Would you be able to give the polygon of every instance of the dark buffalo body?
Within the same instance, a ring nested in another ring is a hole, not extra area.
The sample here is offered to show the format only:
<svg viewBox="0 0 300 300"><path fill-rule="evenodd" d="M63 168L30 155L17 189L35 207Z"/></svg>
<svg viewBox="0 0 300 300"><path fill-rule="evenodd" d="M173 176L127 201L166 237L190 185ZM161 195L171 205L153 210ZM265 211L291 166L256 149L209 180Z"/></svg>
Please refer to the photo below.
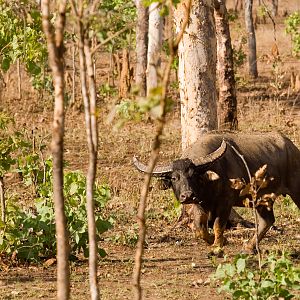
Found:
<svg viewBox="0 0 300 300"><path fill-rule="evenodd" d="M197 221L201 224L198 235L208 242L213 242L207 231L207 222L209 215L214 221L214 246L223 246L223 233L233 206L243 206L243 200L250 195L240 196L240 190L233 189L230 180L240 178L249 181L246 166L239 154L243 156L252 176L263 165L267 164L267 178L272 178L267 187L259 191L258 197L271 193L278 195L289 195L300 209L300 150L286 137L279 133L261 133L257 134L229 133L220 134L212 133L202 136L200 140L193 144L182 154L182 158L173 162L169 165L153 171L153 175L161 177L173 189L178 200L185 204L190 203L198 204L202 212L198 217ZM275 221L272 207L258 206L256 210L259 222L258 237L260 241ZM247 246L247 250L252 251L256 245L254 237ZM138 169L145 172L146 167L136 160L135 164Z"/></svg>

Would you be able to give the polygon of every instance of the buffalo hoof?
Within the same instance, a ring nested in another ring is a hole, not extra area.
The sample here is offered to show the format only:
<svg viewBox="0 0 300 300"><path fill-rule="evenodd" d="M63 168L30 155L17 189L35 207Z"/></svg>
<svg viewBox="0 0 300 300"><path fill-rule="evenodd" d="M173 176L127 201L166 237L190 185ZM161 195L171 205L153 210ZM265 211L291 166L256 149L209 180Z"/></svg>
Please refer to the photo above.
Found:
<svg viewBox="0 0 300 300"><path fill-rule="evenodd" d="M204 240L210 245L213 245L214 241L214 235L210 235L207 237L208 238Z"/></svg>
<svg viewBox="0 0 300 300"><path fill-rule="evenodd" d="M244 244L243 250L242 248L241 254L254 255L256 255L258 253L256 247L251 244L249 245L250 244L246 244L245 246Z"/></svg>
<svg viewBox="0 0 300 300"><path fill-rule="evenodd" d="M214 242L214 235L204 233L200 230L196 230L195 233L195 238L197 239L201 239L205 241L208 245L212 245Z"/></svg>
<svg viewBox="0 0 300 300"><path fill-rule="evenodd" d="M222 247L215 247L213 250L208 253L208 258L214 257L223 258L224 256L224 252Z"/></svg>

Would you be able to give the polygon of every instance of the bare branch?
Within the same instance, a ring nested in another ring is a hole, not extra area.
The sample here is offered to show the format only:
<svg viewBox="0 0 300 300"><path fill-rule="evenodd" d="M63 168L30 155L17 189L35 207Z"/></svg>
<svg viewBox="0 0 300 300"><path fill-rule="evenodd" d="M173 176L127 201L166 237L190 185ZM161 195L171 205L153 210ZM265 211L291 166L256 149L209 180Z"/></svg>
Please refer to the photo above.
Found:
<svg viewBox="0 0 300 300"><path fill-rule="evenodd" d="M135 25L135 23L133 22L131 23L128 24L128 25L117 32L110 36L106 39L94 47L95 48L91 51L91 55L94 55L96 51L104 45L106 44L121 34L128 30L133 28Z"/></svg>
<svg viewBox="0 0 300 300"><path fill-rule="evenodd" d="M156 129L156 134L153 141L151 154L147 169L147 173L145 174L144 181L141 192L139 208L138 209L137 219L139 227L139 238L138 240L135 258L135 263L133 273L133 278L134 300L141 300L142 298L141 276L142 258L144 250L144 246L146 233L145 218L146 201L147 199L149 187L151 179L151 174L154 168L158 158L162 135L164 126L166 122L166 97L168 85L172 63L173 62L178 45L179 41L177 36L176 40L171 39L170 46L170 54L164 73L162 83L162 90L160 98L161 115L158 119L158 123ZM186 14L185 18L181 32L183 33L188 23L188 19L189 15ZM191 0L189 0L186 8L189 13L190 10Z"/></svg>

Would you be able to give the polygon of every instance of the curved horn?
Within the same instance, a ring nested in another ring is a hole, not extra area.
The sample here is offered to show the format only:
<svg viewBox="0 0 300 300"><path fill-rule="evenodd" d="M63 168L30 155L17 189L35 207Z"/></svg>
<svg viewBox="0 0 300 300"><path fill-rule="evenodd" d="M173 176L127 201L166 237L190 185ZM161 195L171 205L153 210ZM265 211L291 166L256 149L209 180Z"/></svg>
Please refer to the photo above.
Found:
<svg viewBox="0 0 300 300"><path fill-rule="evenodd" d="M223 156L226 150L227 146L227 144L225 140L223 139L221 144L220 147L213 152L209 154L204 157L197 159L193 160L193 163L197 166L204 166L209 164L215 161Z"/></svg>
<svg viewBox="0 0 300 300"><path fill-rule="evenodd" d="M172 165L169 165L165 166L155 167L152 173L153 176L159 177L163 177L167 175L167 174L172 172L173 168ZM141 162L134 156L133 159L133 163L136 168L140 171L144 173L148 173L147 170L147 166Z"/></svg>

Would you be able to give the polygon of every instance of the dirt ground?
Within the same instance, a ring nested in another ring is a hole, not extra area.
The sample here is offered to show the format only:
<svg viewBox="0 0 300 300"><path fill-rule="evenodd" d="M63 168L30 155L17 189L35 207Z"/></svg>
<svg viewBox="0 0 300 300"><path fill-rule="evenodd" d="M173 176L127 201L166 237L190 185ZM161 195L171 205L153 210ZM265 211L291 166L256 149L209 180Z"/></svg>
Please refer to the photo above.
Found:
<svg viewBox="0 0 300 300"><path fill-rule="evenodd" d="M117 101L112 97L99 96L100 117L99 131L100 139L98 179L110 185L112 190L112 198L104 211L115 219L114 228L104 234L100 245L108 254L106 258L99 260L99 285L103 299L133 299L131 282L137 235L136 214L142 177L132 166L131 159L135 154L145 161L149 156L155 124L151 120L141 123L128 122L123 128L116 128L116 121L108 122L107 116ZM203 242L195 239L189 227L176 227L177 212L174 206L174 197L170 191L158 191L154 180L148 201L147 214L148 233L142 272L142 283L145 299L217 299L230 299L227 295L217 293L217 286L210 278L217 266L224 258L211 258L207 255L211 249ZM300 92L293 91L290 87L290 78L292 70L300 75L300 61L291 56L290 39L284 34L283 14L300 8L300 0L288 1L281 0L279 4L279 17L275 17L277 44L281 58L278 69L274 70L272 58L272 48L275 41L272 22L267 18L267 24L257 24L258 65L259 79L253 80L247 76L247 63L238 69L238 107L239 127L241 131L261 131L280 130L289 136L300 147ZM6 86L3 90L0 109L13 115L18 126L28 129L28 136L33 135L49 145L52 113L52 102L45 96L33 91L25 76L22 85L22 100L17 97L17 80L13 70L4 76ZM9 264L0 261L0 299L56 299L56 266ZM300 267L300 211L279 200L275 207L276 225L280 230L271 230L261 244L263 255L267 256L267 251L287 251L292 254L294 264ZM87 154L84 125L84 116L81 109L68 109L66 116L65 159L68 163L68 169L85 171L87 167ZM180 156L180 116L178 91L172 88L171 95L175 104L165 129L161 151L161 161L167 161ZM89 294L87 260L71 262L71 279L72 299L87 299ZM228 244L224 249L228 261L241 251L243 242L249 239L254 231L250 229L239 228L225 231ZM244 31L242 13L240 19L231 25L233 45L237 45ZM31 200L29 192L21 190L20 183L13 183L8 188L7 193L20 190L19 205L29 205ZM105 75L108 68L107 55L105 59L99 59L97 63L99 73ZM238 209L247 220L252 220L251 212L246 209ZM102 76L99 80L99 85L104 84L106 79ZM232 0L227 5L232 8Z"/></svg>

